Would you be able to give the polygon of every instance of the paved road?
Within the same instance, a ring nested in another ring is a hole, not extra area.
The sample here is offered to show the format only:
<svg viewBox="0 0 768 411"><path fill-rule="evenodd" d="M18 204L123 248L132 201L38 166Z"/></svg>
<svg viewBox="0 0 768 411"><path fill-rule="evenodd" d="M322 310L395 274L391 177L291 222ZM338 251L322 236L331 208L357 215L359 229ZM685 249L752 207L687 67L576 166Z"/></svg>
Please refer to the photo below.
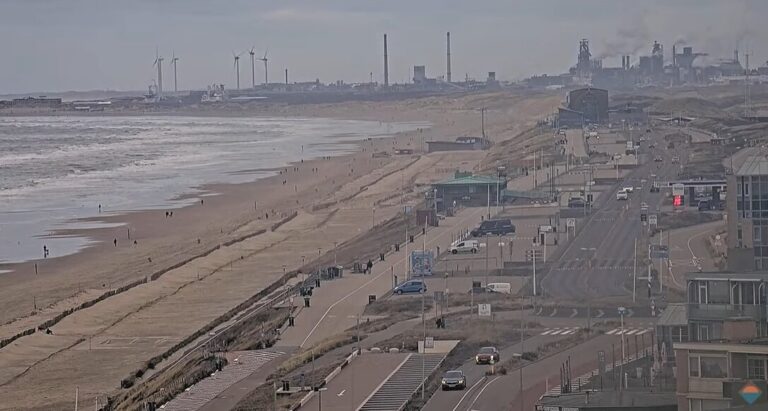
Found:
<svg viewBox="0 0 768 411"><path fill-rule="evenodd" d="M567 300L581 301L602 297L623 296L630 293L625 288L625 281L632 273L633 267L635 238L640 238L646 228L641 225L640 216L640 204L644 202L650 207L648 213L652 213L661 206L663 193L650 193L651 174L656 174L658 180L665 180L677 174L677 165L671 163L671 156L678 155L676 151L668 151L655 148L649 153L646 142L640 153L641 159L646 158L645 162L627 174L620 183L613 186L606 194L598 199L593 214L582 223L586 225L579 234L565 249L558 263L552 264L549 272L543 280L542 285L546 296ZM617 201L615 195L617 188L629 185L636 187L629 201ZM651 139L656 141L657 147L662 147L662 139L658 133ZM653 162L655 156L663 157L664 162ZM643 273L640 267L637 272Z"/></svg>
<svg viewBox="0 0 768 411"><path fill-rule="evenodd" d="M306 410L317 410L320 404L325 411L339 411L356 410L389 376L395 372L408 357L406 353L396 354L381 353L377 354L365 354L355 359L334 379L326 386L327 390L322 393L322 405L317 394L311 400L299 409Z"/></svg>
<svg viewBox="0 0 768 411"><path fill-rule="evenodd" d="M606 361L610 364L613 350L617 362L621 357L621 338L615 334L596 337L583 344L523 367L523 410L530 411L540 396L550 389L559 384L559 369L566 361L570 361L571 372L572 376L579 376L592 371L597 367L597 355L600 350L605 352ZM520 411L520 373L517 369L511 371L505 376L494 376L489 378L469 391L467 396L461 402L442 410L511 411ZM625 339L627 355L633 354L635 338L630 335ZM637 346L643 346L639 338ZM650 338L645 338L646 343L650 342ZM575 380L573 384L579 383Z"/></svg>

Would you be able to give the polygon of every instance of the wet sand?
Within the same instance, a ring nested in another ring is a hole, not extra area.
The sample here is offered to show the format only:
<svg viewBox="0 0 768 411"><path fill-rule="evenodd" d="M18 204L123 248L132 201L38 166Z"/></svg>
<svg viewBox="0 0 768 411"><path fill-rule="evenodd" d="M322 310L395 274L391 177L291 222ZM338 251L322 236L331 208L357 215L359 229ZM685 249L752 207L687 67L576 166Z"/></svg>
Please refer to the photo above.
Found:
<svg viewBox="0 0 768 411"><path fill-rule="evenodd" d="M424 184L449 177L454 169L471 170L479 165L486 153L478 152L437 153L426 156L394 156L374 159L372 153L398 147L420 149L423 141L479 134L479 107L496 105L487 121L487 134L496 141L508 139L551 112L560 98L526 99L503 93L492 95L469 95L454 99L442 97L401 102L275 107L259 110L253 115L317 116L388 121L430 121L434 126L428 130L405 133L389 138L360 142L360 152L346 156L301 162L283 174L246 184L205 186L205 190L219 195L204 197L204 202L173 210L173 217L165 218L165 210L143 211L102 219L107 222L122 222L124 227L85 231L101 243L74 255L37 262L40 273L34 274L34 263L21 264L15 273L0 275L0 325L0 339L37 324L74 305L208 251L229 240L243 237L248 239L168 272L157 280L73 314L54 327L54 337L40 333L20 339L0 351L0 397L9 399L2 407L33 407L68 401L69 385L80 384L82 399L116 389L120 379L146 359L162 351L280 277L284 270L299 269L303 255L308 265L313 257L333 249L333 239L343 242L364 234L373 222L393 217L400 210L399 197L405 183ZM299 216L273 232L269 227L296 210ZM50 391L49 397L32 399L30 387ZM31 316L34 305L46 308ZM102 349L91 350L90 343ZM410 193L412 201L420 195Z"/></svg>

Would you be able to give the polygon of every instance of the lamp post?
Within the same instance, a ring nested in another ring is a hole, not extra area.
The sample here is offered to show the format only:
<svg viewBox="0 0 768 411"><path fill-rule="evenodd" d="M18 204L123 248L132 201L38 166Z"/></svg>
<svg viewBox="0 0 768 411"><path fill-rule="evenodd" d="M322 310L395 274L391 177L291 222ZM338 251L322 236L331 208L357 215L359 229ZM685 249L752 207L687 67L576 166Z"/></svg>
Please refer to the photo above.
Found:
<svg viewBox="0 0 768 411"><path fill-rule="evenodd" d="M315 389L318 393L318 411L321 411L322 409L322 392L327 390L329 388L323 387L316 387Z"/></svg>
<svg viewBox="0 0 768 411"><path fill-rule="evenodd" d="M503 257L503 248L505 245L506 244L502 241L499 241L498 244L500 253L499 260L500 261L499 266L500 269L503 269L503 262L504 264Z"/></svg>
<svg viewBox="0 0 768 411"><path fill-rule="evenodd" d="M621 330L620 334L621 342L621 348L622 354L620 370L620 387L623 391L624 378L624 374L623 370L625 357L624 329L624 316L626 312L626 308L622 306L618 308L618 312L620 316L621 320Z"/></svg>
<svg viewBox="0 0 768 411"><path fill-rule="evenodd" d="M513 358L517 358L519 362L519 393L520 411L524 410L524 403L523 382L523 368L522 364L523 358L522 360L523 354L521 353L513 353ZM522 351L522 346L521 349Z"/></svg>

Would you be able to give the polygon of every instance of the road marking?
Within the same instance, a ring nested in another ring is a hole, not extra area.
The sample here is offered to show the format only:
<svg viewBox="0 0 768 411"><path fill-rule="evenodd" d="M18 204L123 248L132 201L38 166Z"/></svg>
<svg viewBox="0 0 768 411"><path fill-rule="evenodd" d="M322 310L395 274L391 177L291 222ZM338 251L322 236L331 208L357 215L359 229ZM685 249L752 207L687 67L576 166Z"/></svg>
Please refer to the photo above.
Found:
<svg viewBox="0 0 768 411"><path fill-rule="evenodd" d="M496 376L486 384L483 387L478 393L477 395L469 406L469 408L472 408L477 400L482 394L486 388L487 388L494 382L500 378L500 376Z"/></svg>
<svg viewBox="0 0 768 411"><path fill-rule="evenodd" d="M471 392L471 391L481 383L488 379L485 375L480 379L468 389L466 393L462 396L457 404L452 410L453 411L457 411L461 404L464 400Z"/></svg>
<svg viewBox="0 0 768 411"><path fill-rule="evenodd" d="M346 390L343 390L336 395L339 397L343 396Z"/></svg>
<svg viewBox="0 0 768 411"><path fill-rule="evenodd" d="M357 288L332 304L321 317L313 327L299 346L299 348L303 347L319 326L329 314L332 309L345 300L371 284L383 276L391 274L389 270L382 270L382 272ZM476 210L459 222L462 224L484 211L485 210ZM427 243L431 243L451 232L452 231L447 230L442 233L434 236ZM406 256L397 261L394 265L398 265L405 262L408 257Z"/></svg>
<svg viewBox="0 0 768 411"><path fill-rule="evenodd" d="M557 313L557 308L554 308L551 314L550 313L550 317L554 317Z"/></svg>
<svg viewBox="0 0 768 411"><path fill-rule="evenodd" d="M596 318L600 318L604 316L605 314L603 310L599 309L598 310L598 315L596 315Z"/></svg>
<svg viewBox="0 0 768 411"><path fill-rule="evenodd" d="M570 318L572 318L578 315L578 311L575 307L573 310L572 308L572 315L571 313Z"/></svg>

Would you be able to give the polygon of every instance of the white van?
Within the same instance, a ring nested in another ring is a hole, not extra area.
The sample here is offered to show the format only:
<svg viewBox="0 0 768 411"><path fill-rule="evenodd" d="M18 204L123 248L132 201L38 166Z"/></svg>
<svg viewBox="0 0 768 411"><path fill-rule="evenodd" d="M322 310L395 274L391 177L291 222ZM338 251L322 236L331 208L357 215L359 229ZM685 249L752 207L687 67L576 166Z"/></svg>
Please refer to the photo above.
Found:
<svg viewBox="0 0 768 411"><path fill-rule="evenodd" d="M479 246L479 240L465 240L463 241L458 241L451 245L450 251L452 254L465 253L477 253Z"/></svg>
<svg viewBox="0 0 768 411"><path fill-rule="evenodd" d="M509 283L489 283L486 288L489 292L493 292L507 294L511 294L511 284Z"/></svg>

